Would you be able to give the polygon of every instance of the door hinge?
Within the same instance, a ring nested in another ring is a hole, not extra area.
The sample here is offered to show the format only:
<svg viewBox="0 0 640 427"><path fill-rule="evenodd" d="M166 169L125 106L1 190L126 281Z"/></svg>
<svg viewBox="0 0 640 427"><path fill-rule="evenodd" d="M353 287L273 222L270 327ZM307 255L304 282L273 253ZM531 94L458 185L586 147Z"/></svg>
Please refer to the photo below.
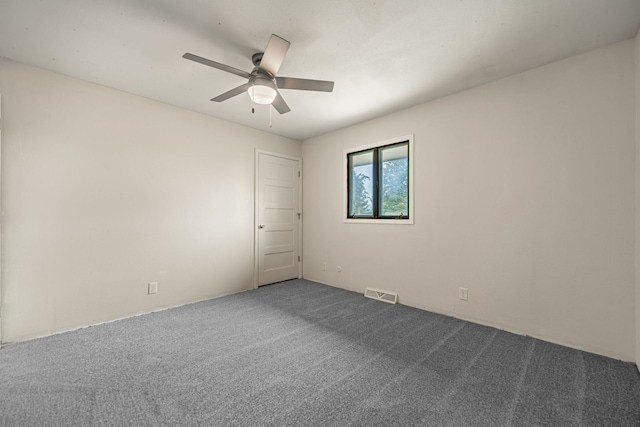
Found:
<svg viewBox="0 0 640 427"><path fill-rule="evenodd" d="M301 260L301 258L299 255L298 257L298 262L302 261Z"/></svg>
<svg viewBox="0 0 640 427"><path fill-rule="evenodd" d="M301 175L301 171L298 171L298 176L300 179Z"/></svg>

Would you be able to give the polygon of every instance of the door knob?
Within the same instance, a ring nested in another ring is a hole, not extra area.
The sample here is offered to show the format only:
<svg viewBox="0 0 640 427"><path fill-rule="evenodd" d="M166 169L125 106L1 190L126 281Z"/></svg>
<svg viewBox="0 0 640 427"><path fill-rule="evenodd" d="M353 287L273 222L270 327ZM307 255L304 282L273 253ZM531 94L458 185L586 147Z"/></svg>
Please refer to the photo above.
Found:
<svg viewBox="0 0 640 427"><path fill-rule="evenodd" d="M259 227L259 229L262 229L266 226L264 224L260 224Z"/></svg>

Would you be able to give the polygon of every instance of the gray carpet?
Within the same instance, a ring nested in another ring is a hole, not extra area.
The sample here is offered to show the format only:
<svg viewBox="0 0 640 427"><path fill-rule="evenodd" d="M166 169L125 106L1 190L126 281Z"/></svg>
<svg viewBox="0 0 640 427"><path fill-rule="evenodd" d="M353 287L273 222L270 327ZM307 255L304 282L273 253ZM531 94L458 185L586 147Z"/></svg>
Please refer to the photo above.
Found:
<svg viewBox="0 0 640 427"><path fill-rule="evenodd" d="M640 426L640 376L634 365L408 307L377 302L354 293L302 280L294 280L239 294L40 339L4 346L0 351L0 426L235 426L420 426Z"/></svg>

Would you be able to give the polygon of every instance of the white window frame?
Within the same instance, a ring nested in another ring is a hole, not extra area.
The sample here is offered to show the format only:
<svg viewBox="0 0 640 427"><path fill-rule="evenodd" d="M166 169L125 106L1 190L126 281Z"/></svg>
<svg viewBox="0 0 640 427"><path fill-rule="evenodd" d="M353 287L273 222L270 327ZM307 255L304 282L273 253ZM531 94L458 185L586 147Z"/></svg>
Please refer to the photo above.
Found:
<svg viewBox="0 0 640 427"><path fill-rule="evenodd" d="M343 153L343 222L354 224L375 224L398 225L414 225L414 209L415 203L414 192L415 188L414 183L414 134L410 134L402 136L347 149ZM348 154L402 142L408 141L409 157L409 177L409 190L408 194L409 198L409 218L391 219L376 219L354 218L348 218Z"/></svg>

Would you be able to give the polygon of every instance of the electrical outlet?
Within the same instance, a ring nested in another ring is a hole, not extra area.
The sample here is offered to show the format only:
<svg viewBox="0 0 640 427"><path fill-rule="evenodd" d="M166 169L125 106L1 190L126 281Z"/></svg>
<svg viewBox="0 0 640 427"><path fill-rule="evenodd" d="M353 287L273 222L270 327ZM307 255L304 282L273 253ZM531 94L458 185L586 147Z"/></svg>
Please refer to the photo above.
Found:
<svg viewBox="0 0 640 427"><path fill-rule="evenodd" d="M158 291L158 282L149 282L148 285L148 294L156 294Z"/></svg>
<svg viewBox="0 0 640 427"><path fill-rule="evenodd" d="M462 300L467 301L468 299L468 288L459 287L459 299Z"/></svg>
<svg viewBox="0 0 640 427"><path fill-rule="evenodd" d="M324 262L322 264L322 271L326 271L327 264L328 263Z"/></svg>

